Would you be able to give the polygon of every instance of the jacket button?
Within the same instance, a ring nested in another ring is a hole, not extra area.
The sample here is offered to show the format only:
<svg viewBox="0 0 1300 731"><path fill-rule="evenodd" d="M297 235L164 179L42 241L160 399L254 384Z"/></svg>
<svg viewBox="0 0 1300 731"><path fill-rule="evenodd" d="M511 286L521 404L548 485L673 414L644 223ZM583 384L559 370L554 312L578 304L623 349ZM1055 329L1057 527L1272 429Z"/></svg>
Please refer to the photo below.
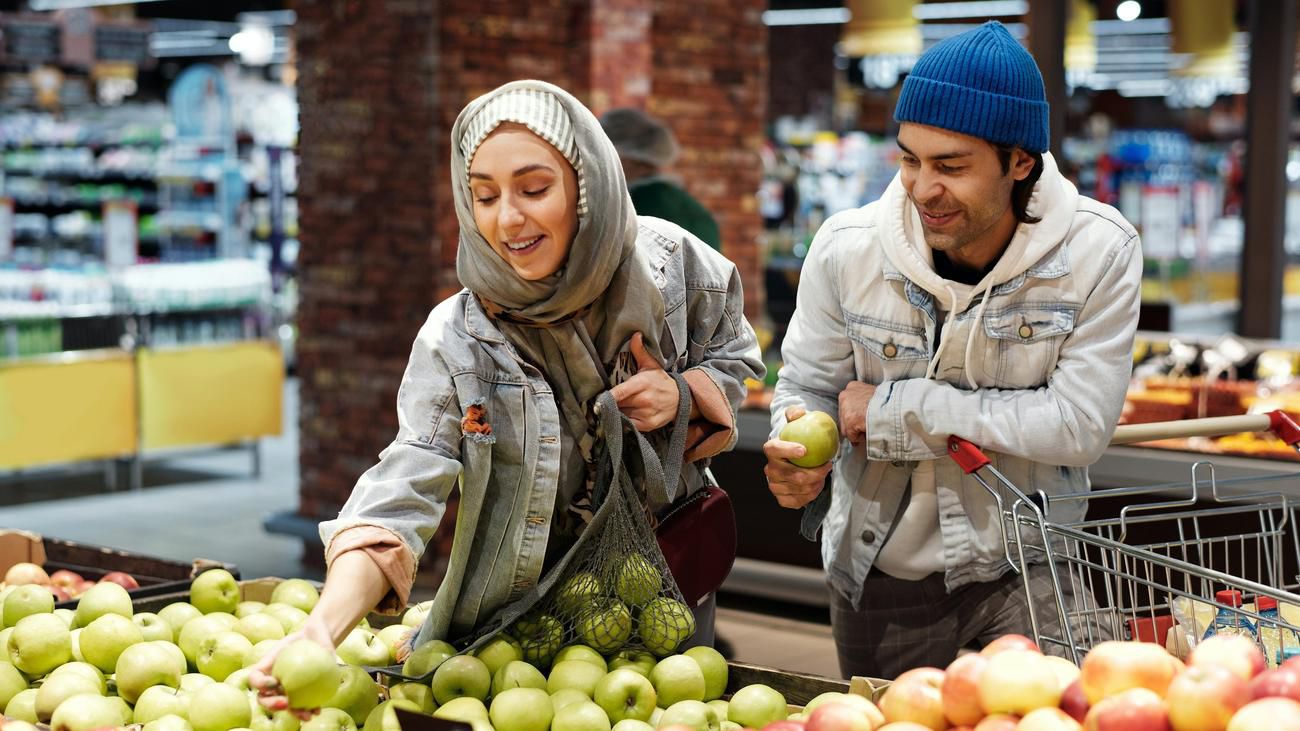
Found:
<svg viewBox="0 0 1300 731"><path fill-rule="evenodd" d="M876 534L871 530L866 530L861 534L861 538L864 543L870 544L874 543L876 538Z"/></svg>
<svg viewBox="0 0 1300 731"><path fill-rule="evenodd" d="M1033 335L1033 331L1032 327L1027 324L1022 324L1018 331L1019 336L1024 339L1028 339Z"/></svg>
<svg viewBox="0 0 1300 731"><path fill-rule="evenodd" d="M895 344L891 342L884 345L883 349L883 353L886 358L894 358L897 354L897 348Z"/></svg>

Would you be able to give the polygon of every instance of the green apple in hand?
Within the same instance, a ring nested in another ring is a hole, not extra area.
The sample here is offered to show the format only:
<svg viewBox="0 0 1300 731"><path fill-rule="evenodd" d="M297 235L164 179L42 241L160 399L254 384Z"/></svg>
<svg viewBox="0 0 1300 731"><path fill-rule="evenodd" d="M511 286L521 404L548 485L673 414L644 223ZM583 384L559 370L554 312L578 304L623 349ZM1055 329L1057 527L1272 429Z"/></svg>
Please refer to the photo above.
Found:
<svg viewBox="0 0 1300 731"><path fill-rule="evenodd" d="M141 631L143 641L160 641L175 642L175 633L172 627L155 613L143 612L132 615L132 621Z"/></svg>
<svg viewBox="0 0 1300 731"><path fill-rule="evenodd" d="M340 669L340 681L335 694L326 705L344 711L356 725L363 725L367 717L379 702L379 690L377 684L364 669L354 666L347 666Z"/></svg>
<svg viewBox="0 0 1300 731"><path fill-rule="evenodd" d="M417 705L421 713L431 715L437 707L431 688L427 685L416 682L403 682L389 687L389 699L404 699ZM486 718L486 711L484 707L483 712Z"/></svg>
<svg viewBox="0 0 1300 731"><path fill-rule="evenodd" d="M610 672L600 679L594 688L593 699L606 713L610 721L615 723L625 719L648 720L657 705L657 694L653 685L649 679L631 668L619 668Z"/></svg>
<svg viewBox="0 0 1300 731"><path fill-rule="evenodd" d="M340 660L351 665L375 667L390 665L392 658L389 649L385 643L376 635L368 629L361 627L354 627L336 649L336 653Z"/></svg>
<svg viewBox="0 0 1300 731"><path fill-rule="evenodd" d="M51 613L54 609L54 595L45 586L30 584L16 587L5 596L0 613L0 626L15 626L22 618L36 614Z"/></svg>
<svg viewBox="0 0 1300 731"><path fill-rule="evenodd" d="M704 698L706 702L721 698L726 689L729 675L728 665L724 656L714 648L706 646L697 646L686 650L682 653L695 660L700 667L705 679L705 693Z"/></svg>
<svg viewBox="0 0 1300 731"><path fill-rule="evenodd" d="M555 712L549 731L610 731L611 723L604 710L598 705L591 701L583 701L576 703L570 704Z"/></svg>
<svg viewBox="0 0 1300 731"><path fill-rule="evenodd" d="M71 633L63 621L51 614L37 614L22 618L14 627L7 641L8 658L12 665L29 676L38 676L46 674L60 665L72 660Z"/></svg>
<svg viewBox="0 0 1300 731"><path fill-rule="evenodd" d="M57 731L90 731L94 729L115 728L131 723L132 719L131 710L122 699L115 697L107 697L96 694L83 694L67 698L52 714L50 726Z"/></svg>
<svg viewBox="0 0 1300 731"><path fill-rule="evenodd" d="M720 722L714 710L701 701L691 700L685 700L674 703L665 709L658 722L658 729L678 724L690 727L696 731L719 731Z"/></svg>
<svg viewBox="0 0 1300 731"><path fill-rule="evenodd" d="M489 719L496 731L549 731L554 714L549 696L545 691L534 688L513 688L505 691L494 698L489 709Z"/></svg>
<svg viewBox="0 0 1300 731"><path fill-rule="evenodd" d="M238 583L231 573L224 569L209 569L201 574L192 581L190 591L190 603L202 613L223 612L234 614L241 599Z"/></svg>
<svg viewBox="0 0 1300 731"><path fill-rule="evenodd" d="M233 631L222 631L207 636L200 644L196 659L196 666L199 671L217 681L224 681L230 674L243 667L245 657L252 649L252 644L245 636Z"/></svg>
<svg viewBox="0 0 1300 731"><path fill-rule="evenodd" d="M433 640L417 646L403 664L402 675L413 678L421 678L433 671L449 658L457 654L456 648L443 640Z"/></svg>
<svg viewBox="0 0 1300 731"><path fill-rule="evenodd" d="M541 689L547 689L547 680L540 670L528 663L518 660L513 660L502 667L493 675L491 692L494 696L509 688L522 687L529 687Z"/></svg>
<svg viewBox="0 0 1300 731"><path fill-rule="evenodd" d="M494 676L498 670L509 662L522 660L523 656L522 648L517 640L505 634L499 634L473 653L482 660ZM391 627L384 630L394 629ZM383 630L380 636L383 637Z"/></svg>
<svg viewBox="0 0 1300 731"><path fill-rule="evenodd" d="M631 614L622 602L615 600L609 600L591 605L579 615L576 625L576 629L579 639L602 654L610 654L622 648L631 636L632 628Z"/></svg>
<svg viewBox="0 0 1300 731"><path fill-rule="evenodd" d="M74 617L73 627L85 627L104 614L116 614L129 619L133 616L133 607L130 596L125 588L113 583L103 582L94 585L79 598Z"/></svg>
<svg viewBox="0 0 1300 731"><path fill-rule="evenodd" d="M759 729L771 722L786 719L788 715L788 707L783 694L764 684L751 684L737 691L730 699L728 709L728 720L739 724L743 727Z"/></svg>
<svg viewBox="0 0 1300 731"><path fill-rule="evenodd" d="M272 665L272 675L281 685L291 708L312 709L320 707L329 701L337 690L340 680L340 671L332 654L320 645L308 640L296 640L280 651Z"/></svg>
<svg viewBox="0 0 1300 731"><path fill-rule="evenodd" d="M470 697L486 700L491 692L492 679L482 659L467 655L456 655L445 660L435 670L430 683L434 696L438 703L442 704L459 697Z"/></svg>
<svg viewBox="0 0 1300 731"><path fill-rule="evenodd" d="M684 603L669 597L660 597L653 600L643 608L638 623L638 634L645 647L651 652L661 656L670 654L695 632L694 616L691 611Z"/></svg>
<svg viewBox="0 0 1300 731"><path fill-rule="evenodd" d="M694 659L685 655L673 655L660 660L650 674L649 678L655 689L660 707L667 708L683 700L703 701L706 686L702 670ZM761 724L753 728L761 728Z"/></svg>
<svg viewBox="0 0 1300 731"><path fill-rule="evenodd" d="M579 660L588 662L598 667L603 671L607 671L609 668L604 657L596 649L584 644L572 644L561 648L554 658L553 664L571 660Z"/></svg>
<svg viewBox="0 0 1300 731"><path fill-rule="evenodd" d="M311 583L303 579L289 579L279 583L274 589L270 599L271 603L281 603L296 607L306 612L310 612L319 600L319 592Z"/></svg>
<svg viewBox="0 0 1300 731"><path fill-rule="evenodd" d="M810 411L795 419L788 422L779 433L780 440L798 443L805 447L806 452L803 457L788 460L794 465L805 468L820 467L835 457L838 449L840 436L838 426L830 415L821 411Z"/></svg>
<svg viewBox="0 0 1300 731"><path fill-rule="evenodd" d="M249 697L245 692L226 684L214 682L193 692L189 703L188 718L195 731L226 731L230 729L247 728L252 719Z"/></svg>
<svg viewBox="0 0 1300 731"><path fill-rule="evenodd" d="M144 641L143 633L133 620L116 614L105 614L95 619L82 629L78 641L78 645L85 660L102 671L109 673L113 672L120 654L130 646Z"/></svg>
<svg viewBox="0 0 1300 731"><path fill-rule="evenodd" d="M160 686L171 688L181 687L181 679L185 672L186 664L183 656L158 641L141 643L128 647L119 655L115 668L115 678L119 696L130 703L137 703L147 689Z"/></svg>
<svg viewBox="0 0 1300 731"><path fill-rule="evenodd" d="M171 714L184 719L188 719L189 711L189 694L172 687L157 685L145 689L138 697L134 705L133 723L144 724Z"/></svg>
<svg viewBox="0 0 1300 731"><path fill-rule="evenodd" d="M604 671L590 663L579 660L565 660L554 665L549 674L546 688L549 694L565 688L574 688L580 690L590 698L600 680L606 675Z"/></svg>

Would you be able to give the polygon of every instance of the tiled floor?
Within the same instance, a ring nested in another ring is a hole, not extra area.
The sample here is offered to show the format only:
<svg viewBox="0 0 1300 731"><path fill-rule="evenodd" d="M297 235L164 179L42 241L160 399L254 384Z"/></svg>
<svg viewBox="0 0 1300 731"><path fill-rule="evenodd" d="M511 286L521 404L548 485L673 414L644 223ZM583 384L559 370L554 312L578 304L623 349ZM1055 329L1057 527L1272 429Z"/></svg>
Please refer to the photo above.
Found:
<svg viewBox="0 0 1300 731"><path fill-rule="evenodd" d="M176 457L146 468L143 490L107 492L99 472L86 471L75 476L37 475L18 480L12 475L0 476L0 527L24 529L47 535L185 561L201 556L237 564L245 577L274 576L320 578L302 566L299 540L265 533L261 523L268 514L297 507L297 382L289 382L285 395L284 435L262 441L262 474L254 479L247 451L227 451ZM717 617L717 634L731 644L736 660L825 676L839 676L825 611L753 600L742 596L722 596Z"/></svg>

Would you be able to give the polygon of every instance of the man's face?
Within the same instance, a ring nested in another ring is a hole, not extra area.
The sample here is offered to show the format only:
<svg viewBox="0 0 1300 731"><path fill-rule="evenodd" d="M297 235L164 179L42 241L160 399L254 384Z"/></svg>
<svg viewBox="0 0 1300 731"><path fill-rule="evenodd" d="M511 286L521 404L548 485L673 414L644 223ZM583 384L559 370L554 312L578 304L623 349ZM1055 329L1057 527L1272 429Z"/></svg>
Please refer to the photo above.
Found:
<svg viewBox="0 0 1300 731"><path fill-rule="evenodd" d="M945 252L958 252L973 244L977 247L1002 246L1006 241L991 242L987 236L999 230L997 224L1015 220L1011 205L1011 191L1015 182L1028 176L1033 166L1033 158L1019 149L1014 152L1009 170L1004 173L995 146L982 139L934 127L912 123L903 123L896 138L901 151L900 164L901 180L908 195L919 212L926 242L933 249Z"/></svg>

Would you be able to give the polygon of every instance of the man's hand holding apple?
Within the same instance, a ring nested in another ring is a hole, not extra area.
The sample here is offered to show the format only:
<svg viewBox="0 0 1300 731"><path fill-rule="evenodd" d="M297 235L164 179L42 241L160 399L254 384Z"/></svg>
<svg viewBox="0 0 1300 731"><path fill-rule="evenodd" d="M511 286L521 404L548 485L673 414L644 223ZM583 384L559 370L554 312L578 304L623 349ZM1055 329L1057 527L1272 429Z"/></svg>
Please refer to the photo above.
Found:
<svg viewBox="0 0 1300 731"><path fill-rule="evenodd" d="M809 456L808 447L798 442L785 440L778 437L767 441L763 448L769 462L764 469L770 490L782 507L791 508L800 508L811 502L823 489L826 477L833 465L833 459L814 467L799 467L792 460L803 460ZM793 422L805 416L805 408L795 406L787 408L785 415L787 422Z"/></svg>

